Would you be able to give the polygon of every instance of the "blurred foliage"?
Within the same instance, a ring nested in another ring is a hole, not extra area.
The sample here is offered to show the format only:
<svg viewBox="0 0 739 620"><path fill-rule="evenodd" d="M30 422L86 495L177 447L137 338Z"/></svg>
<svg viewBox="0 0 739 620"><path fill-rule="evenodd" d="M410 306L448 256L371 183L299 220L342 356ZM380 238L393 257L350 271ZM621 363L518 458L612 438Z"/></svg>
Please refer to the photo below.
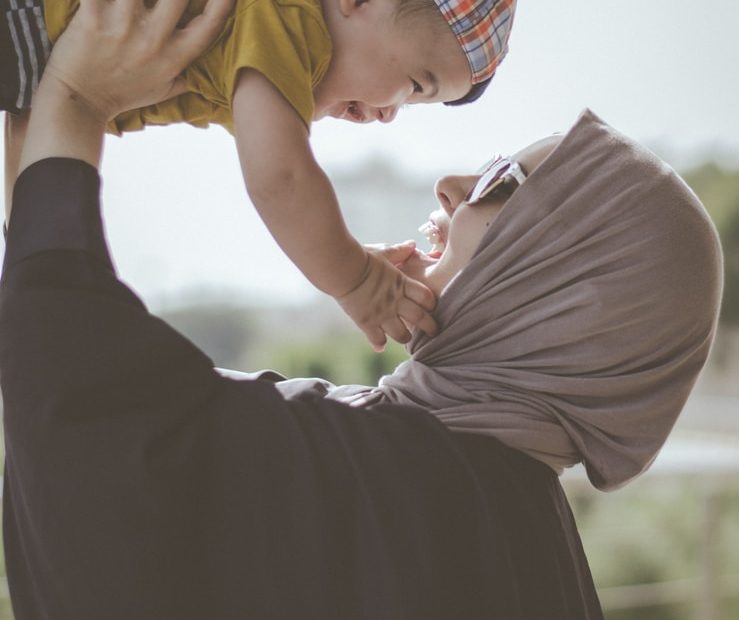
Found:
<svg viewBox="0 0 739 620"><path fill-rule="evenodd" d="M739 325L739 193L737 199L737 208L727 216L726 221L719 230L724 253L724 294L721 313L721 320L726 324Z"/></svg>
<svg viewBox="0 0 739 620"><path fill-rule="evenodd" d="M568 493L595 581L599 589L647 583L655 583L701 577L702 568L706 483L703 479L653 478L647 476L614 493L601 493L592 489ZM733 525L739 522L739 487L731 484L720 489L719 529L715 534L719 542L719 574L724 575L739 575L739 530ZM607 611L605 620L699 620L697 602L683 603ZM724 598L719 605L721 620L739 617L739 600Z"/></svg>
<svg viewBox="0 0 739 620"><path fill-rule="evenodd" d="M729 217L739 209L739 170L727 170L715 163L709 162L681 173L687 183L699 197L705 205L716 225L720 229L724 226Z"/></svg>
<svg viewBox="0 0 739 620"><path fill-rule="evenodd" d="M396 343L390 342L383 353L375 353L362 335L354 332L344 333L332 332L305 339L297 343L271 343L260 357L267 367L274 369L289 377L321 377L338 385L349 384L376 385L381 376L392 373L396 366L408 357L403 347Z"/></svg>
<svg viewBox="0 0 739 620"><path fill-rule="evenodd" d="M694 490L681 485L677 487L671 484L650 487L648 493L638 493L632 488L640 483L636 481L632 486L612 494L587 493L591 504L584 510L580 501L572 501L573 508L584 543L588 549L592 571L600 588L687 578L693 575L700 521L700 504Z"/></svg>
<svg viewBox="0 0 739 620"><path fill-rule="evenodd" d="M382 375L391 373L398 364L408 357L402 345L390 341L382 354L375 353L361 333L343 318L338 307L301 308L298 313L293 309L274 308L263 310L224 304L202 304L189 306L160 313L163 319L186 336L212 359L215 366L248 372L266 368L275 370L288 377L320 377L337 384L359 383L374 386ZM311 319L320 316L321 321Z"/></svg>
<svg viewBox="0 0 739 620"><path fill-rule="evenodd" d="M713 163L708 163L684 173L685 180L704 203L718 229L724 253L724 275L725 279L724 297L720 319L726 324L739 325L739 170L728 171Z"/></svg>
<svg viewBox="0 0 739 620"><path fill-rule="evenodd" d="M258 322L258 311L238 306L205 303L201 305L193 305L159 313L161 317L174 328L185 335L211 358L216 366L225 368L238 369L244 353L252 345L255 335L255 328Z"/></svg>
<svg viewBox="0 0 739 620"><path fill-rule="evenodd" d="M605 620L697 620L692 612L691 606L684 604L682 605L674 604L672 605L662 605L631 609L613 610L604 613Z"/></svg>

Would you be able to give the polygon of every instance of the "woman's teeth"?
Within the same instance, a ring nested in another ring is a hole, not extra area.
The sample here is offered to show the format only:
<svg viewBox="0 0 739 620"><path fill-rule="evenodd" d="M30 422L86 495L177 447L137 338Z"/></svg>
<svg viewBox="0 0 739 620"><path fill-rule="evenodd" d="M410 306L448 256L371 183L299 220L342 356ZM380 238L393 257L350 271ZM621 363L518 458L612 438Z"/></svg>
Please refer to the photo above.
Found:
<svg viewBox="0 0 739 620"><path fill-rule="evenodd" d="M423 234L432 246L429 255L440 255L443 251L445 246L442 237L441 231L437 225L433 221L429 220L419 227L419 232Z"/></svg>

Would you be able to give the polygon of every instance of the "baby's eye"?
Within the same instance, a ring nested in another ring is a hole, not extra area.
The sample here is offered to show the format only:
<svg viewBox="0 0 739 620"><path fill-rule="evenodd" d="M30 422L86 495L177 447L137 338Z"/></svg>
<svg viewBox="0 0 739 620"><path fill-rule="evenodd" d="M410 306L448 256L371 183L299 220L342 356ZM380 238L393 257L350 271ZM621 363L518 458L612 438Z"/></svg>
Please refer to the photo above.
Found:
<svg viewBox="0 0 739 620"><path fill-rule="evenodd" d="M413 93L419 93L423 92L423 87L417 81L413 80L411 80L413 87Z"/></svg>

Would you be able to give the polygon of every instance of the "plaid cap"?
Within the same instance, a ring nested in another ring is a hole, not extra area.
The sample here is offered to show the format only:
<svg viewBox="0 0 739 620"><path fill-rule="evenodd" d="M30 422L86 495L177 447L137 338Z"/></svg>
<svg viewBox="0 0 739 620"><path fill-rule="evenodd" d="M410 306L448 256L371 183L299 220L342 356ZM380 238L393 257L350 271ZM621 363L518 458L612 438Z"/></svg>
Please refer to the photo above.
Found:
<svg viewBox="0 0 739 620"><path fill-rule="evenodd" d="M433 0L448 23L461 46L470 66L473 84L483 82L492 76L508 50L508 40L512 26L517 0Z"/></svg>

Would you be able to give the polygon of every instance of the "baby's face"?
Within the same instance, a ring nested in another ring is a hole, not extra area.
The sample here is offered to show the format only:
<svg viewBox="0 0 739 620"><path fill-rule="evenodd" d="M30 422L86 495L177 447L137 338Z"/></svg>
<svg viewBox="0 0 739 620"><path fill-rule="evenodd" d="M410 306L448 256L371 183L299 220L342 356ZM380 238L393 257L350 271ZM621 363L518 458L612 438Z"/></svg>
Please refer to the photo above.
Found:
<svg viewBox="0 0 739 620"><path fill-rule="evenodd" d="M333 57L326 75L314 92L316 104L315 120L328 116L360 123L376 121L389 122L394 119L400 107L406 104L451 101L463 97L472 87L469 66L462 50L439 12L421 11L414 15L398 17L395 13L398 0L368 0L358 5L352 0L324 0L324 10L334 47Z"/></svg>

